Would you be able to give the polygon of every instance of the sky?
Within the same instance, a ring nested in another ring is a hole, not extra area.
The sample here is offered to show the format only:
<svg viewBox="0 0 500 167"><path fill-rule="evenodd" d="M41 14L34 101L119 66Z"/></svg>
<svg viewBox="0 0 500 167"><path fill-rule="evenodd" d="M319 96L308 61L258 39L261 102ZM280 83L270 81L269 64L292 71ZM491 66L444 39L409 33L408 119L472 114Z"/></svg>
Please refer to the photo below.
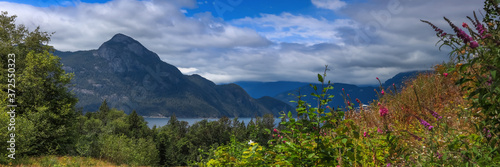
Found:
<svg viewBox="0 0 500 167"><path fill-rule="evenodd" d="M435 46L438 39L433 29L419 20L429 20L449 33L453 32L442 18L447 17L458 25L469 20L465 16L472 16L473 11L482 12L483 1L477 0L141 0L8 0L0 2L0 11L7 11L11 15L17 15L16 24L23 24L32 30L38 26L44 31L55 32L49 44L62 51L72 51L97 49L100 45L119 32L137 40L150 50L158 54L162 60L177 67L186 75L198 74L218 84L240 81L284 81L317 82L317 73L322 73L328 64L327 80L338 83L345 83L361 85L378 85L377 77L384 81L401 72L432 69L433 66L449 60L448 49Z"/></svg>

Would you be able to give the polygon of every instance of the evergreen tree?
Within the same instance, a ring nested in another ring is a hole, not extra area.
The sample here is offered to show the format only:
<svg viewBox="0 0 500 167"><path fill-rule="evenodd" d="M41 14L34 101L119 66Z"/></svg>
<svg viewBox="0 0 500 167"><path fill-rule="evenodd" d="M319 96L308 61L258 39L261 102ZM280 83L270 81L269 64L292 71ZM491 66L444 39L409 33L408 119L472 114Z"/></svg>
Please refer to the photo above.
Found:
<svg viewBox="0 0 500 167"><path fill-rule="evenodd" d="M30 122L34 123L35 136L36 140L30 145L34 148L32 152L26 153L27 155L34 154L41 155L39 154L70 153L73 149L73 144L76 134L76 128L74 123L78 114L75 111L76 97L67 90L73 75L65 73L60 62L60 58L53 55L53 48L48 45L51 34L46 32L41 32L39 27L33 31L29 31L25 26L15 24L16 16L8 16L6 11L0 14L0 51L0 59L1 63L0 78L7 78L9 73L7 69L9 68L6 55L11 54L15 54L15 72L16 86L14 90L16 95L15 100L18 107L16 109L16 116L25 118ZM1 97L7 97L7 79L2 79L0 81Z"/></svg>
<svg viewBox="0 0 500 167"><path fill-rule="evenodd" d="M142 125L144 121L142 117L138 115L136 111L134 109L131 114L128 116L129 132L131 137L138 138L143 136L143 127Z"/></svg>
<svg viewBox="0 0 500 167"><path fill-rule="evenodd" d="M100 119L103 121L104 125L107 125L108 121L108 114L110 110L110 108L108 107L106 99L102 102L102 103L100 107L99 108L99 114L98 114Z"/></svg>

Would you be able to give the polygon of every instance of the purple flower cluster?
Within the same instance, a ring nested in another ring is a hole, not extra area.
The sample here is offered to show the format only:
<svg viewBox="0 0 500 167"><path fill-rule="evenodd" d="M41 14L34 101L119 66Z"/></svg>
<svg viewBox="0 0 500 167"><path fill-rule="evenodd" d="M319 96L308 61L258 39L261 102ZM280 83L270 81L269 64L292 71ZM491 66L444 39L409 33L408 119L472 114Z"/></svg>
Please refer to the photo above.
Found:
<svg viewBox="0 0 500 167"><path fill-rule="evenodd" d="M422 138L418 136L407 131L407 133L408 133L414 138L419 141L422 141Z"/></svg>
<svg viewBox="0 0 500 167"><path fill-rule="evenodd" d="M483 26L485 25L480 24L479 20L476 17L476 21L477 23L475 25L476 29L481 36L481 39L484 39L491 36L491 34L487 34L487 29Z"/></svg>
<svg viewBox="0 0 500 167"><path fill-rule="evenodd" d="M431 25L435 30L438 34L439 35L442 37L446 36L448 34L441 29L436 26L431 24Z"/></svg>
<svg viewBox="0 0 500 167"><path fill-rule="evenodd" d="M442 116L441 116L437 113L434 111L430 110L430 109L425 107L425 109L427 109L437 120L442 119Z"/></svg>
<svg viewBox="0 0 500 167"><path fill-rule="evenodd" d="M431 126L429 123L422 119L418 117L417 118L420 122L421 124L425 126L425 128L428 128L428 130L433 130L431 129L435 126Z"/></svg>
<svg viewBox="0 0 500 167"><path fill-rule="evenodd" d="M458 37L462 39L465 42L463 43L468 43L472 41L473 41L472 37L471 37L467 34L461 29L455 26L453 26L454 31L456 32Z"/></svg>

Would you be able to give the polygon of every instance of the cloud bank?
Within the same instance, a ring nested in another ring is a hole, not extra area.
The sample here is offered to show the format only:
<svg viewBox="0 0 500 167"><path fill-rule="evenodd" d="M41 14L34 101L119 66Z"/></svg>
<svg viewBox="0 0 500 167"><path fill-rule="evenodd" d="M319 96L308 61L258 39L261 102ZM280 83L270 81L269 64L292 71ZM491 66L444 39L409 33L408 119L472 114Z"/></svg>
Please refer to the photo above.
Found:
<svg viewBox="0 0 500 167"><path fill-rule="evenodd" d="M442 18L446 16L457 22L466 21L465 17L482 8L482 3L464 0L421 1L399 0L371 0L351 3L338 0L311 0L314 7L332 10L339 18L323 17L323 13L295 14L288 12L277 14L267 14L263 13L258 16L226 21L209 12L197 13L187 18L185 9L196 8L198 2L191 0L161 1L114 0L106 3L76 3L72 5L41 7L15 3L0 2L0 10L9 12L18 16L17 22L33 29L39 25L42 30L55 33L50 44L59 50L70 51L96 49L116 33L123 33L137 40L149 49L158 54L162 60L178 67L186 74L198 74L217 83L226 83L238 81L290 81L315 82L317 73L322 73L325 65L329 65L328 79L337 82L357 84L378 84L375 78L388 79L399 72L427 69L448 59L446 50L440 53L434 44L437 40L433 31L428 25L421 23L419 19L428 20L450 32Z"/></svg>

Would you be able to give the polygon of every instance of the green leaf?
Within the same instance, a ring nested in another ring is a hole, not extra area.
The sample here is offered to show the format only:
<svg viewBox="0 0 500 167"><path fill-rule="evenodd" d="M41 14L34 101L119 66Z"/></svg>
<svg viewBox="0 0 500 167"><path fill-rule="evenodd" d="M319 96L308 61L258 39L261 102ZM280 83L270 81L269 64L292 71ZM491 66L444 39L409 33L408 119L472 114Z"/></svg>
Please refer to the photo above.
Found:
<svg viewBox="0 0 500 167"><path fill-rule="evenodd" d="M291 118L292 118L292 112L290 110L288 113L288 117Z"/></svg>
<svg viewBox="0 0 500 167"><path fill-rule="evenodd" d="M342 138L342 143L345 144L346 144L348 140L345 138L343 140Z"/></svg>
<svg viewBox="0 0 500 167"><path fill-rule="evenodd" d="M318 81L323 83L324 81L323 77L319 74L318 75Z"/></svg>
<svg viewBox="0 0 500 167"><path fill-rule="evenodd" d="M310 154L306 157L311 158L316 155L315 154L315 153L312 153Z"/></svg>

